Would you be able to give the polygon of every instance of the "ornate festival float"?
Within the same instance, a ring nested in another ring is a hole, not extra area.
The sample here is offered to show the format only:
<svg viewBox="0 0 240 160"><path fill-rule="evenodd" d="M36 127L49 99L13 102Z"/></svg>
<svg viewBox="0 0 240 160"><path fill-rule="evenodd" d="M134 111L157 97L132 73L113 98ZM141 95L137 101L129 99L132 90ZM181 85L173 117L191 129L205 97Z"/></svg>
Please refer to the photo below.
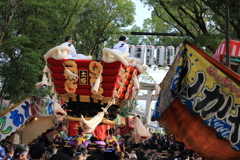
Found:
<svg viewBox="0 0 240 160"><path fill-rule="evenodd" d="M131 58L129 53L121 53L117 50L106 48L103 49L103 55L102 60L92 60L92 56L86 56L86 59L65 59L70 52L70 47L66 46L56 46L48 51L44 56L46 63L47 63L43 71L43 80L35 85L39 87L46 85L52 87L53 99L53 110L58 119L60 125L48 135L54 135L53 141L56 146L64 146L64 145L77 147L78 145L82 144L86 146L90 143L92 148L96 148L96 146L104 148L106 144L106 138L111 134L109 130L111 128L122 127L119 134L123 135L133 130L136 136L136 142L143 138L150 138L150 134L137 116L135 119L127 118L126 119L118 115L120 108L124 105L130 107L130 103L136 100L136 95L140 88L138 79L138 75L144 72L148 68L141 64L141 60L136 58ZM67 128L69 132L64 135L60 134ZM95 141L91 144L90 137L94 137ZM122 140L117 140L120 145ZM114 140L107 140L110 142L114 142ZM58 100L62 101L60 104Z"/></svg>
<svg viewBox="0 0 240 160"><path fill-rule="evenodd" d="M214 58L225 57L218 53L224 54L224 45L221 45L213 58L208 55L188 41L184 41L172 65L164 79L160 85L161 89L152 118L152 121L157 120L162 127L169 133L174 134L176 140L184 143L187 148L193 150L197 155L210 160L232 160L239 159L240 155L240 135L239 130L240 114L239 110L240 100L240 77L237 73L215 60ZM239 53L239 47L235 46L232 43L231 48L232 56L235 52ZM218 51L222 48L222 52Z"/></svg>

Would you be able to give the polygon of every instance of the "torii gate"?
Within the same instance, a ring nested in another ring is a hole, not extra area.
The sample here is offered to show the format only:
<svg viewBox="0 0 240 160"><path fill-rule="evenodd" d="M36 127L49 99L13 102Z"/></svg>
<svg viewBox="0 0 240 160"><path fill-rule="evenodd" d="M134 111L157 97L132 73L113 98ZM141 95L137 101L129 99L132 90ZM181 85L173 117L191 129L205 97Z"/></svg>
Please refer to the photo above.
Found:
<svg viewBox="0 0 240 160"><path fill-rule="evenodd" d="M154 94L153 96L153 90L154 92L155 88L154 84L146 83L141 82L140 85L141 86L140 90L147 90L147 95L143 94L145 95L139 95L137 96L138 100L146 100L146 104L145 113L148 125L149 123L150 125L151 113L151 108L152 102L153 100L157 100L157 98Z"/></svg>

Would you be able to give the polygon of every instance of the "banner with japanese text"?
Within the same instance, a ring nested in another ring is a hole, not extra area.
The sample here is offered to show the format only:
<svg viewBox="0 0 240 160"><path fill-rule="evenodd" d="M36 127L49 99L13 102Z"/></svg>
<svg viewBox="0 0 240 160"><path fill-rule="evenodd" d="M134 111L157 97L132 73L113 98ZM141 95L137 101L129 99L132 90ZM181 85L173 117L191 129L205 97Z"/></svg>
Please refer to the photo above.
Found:
<svg viewBox="0 0 240 160"><path fill-rule="evenodd" d="M28 97L22 101L12 107L2 114L0 118L0 123L1 127L0 132L0 139L2 140L6 138L8 136L17 131L17 129L21 127L27 121L29 117L46 116L50 116L54 115L53 109L52 107L53 101L50 99L38 97Z"/></svg>
<svg viewBox="0 0 240 160"><path fill-rule="evenodd" d="M240 104L240 77L238 74L224 66L187 41L185 41L180 50L172 66L161 84L161 91L152 117L154 120L158 120L176 98L180 98L181 104L188 106L191 115L200 115L204 124L215 129L217 133L217 137L221 139L226 139L230 142L233 149L236 150L240 150L240 114L239 110Z"/></svg>
<svg viewBox="0 0 240 160"><path fill-rule="evenodd" d="M11 110L6 114L0 118L1 128L1 133L0 138L1 140L6 138L8 136L13 132L14 132L23 124L24 124L27 119L31 116L30 107L30 98L27 98L18 104Z"/></svg>

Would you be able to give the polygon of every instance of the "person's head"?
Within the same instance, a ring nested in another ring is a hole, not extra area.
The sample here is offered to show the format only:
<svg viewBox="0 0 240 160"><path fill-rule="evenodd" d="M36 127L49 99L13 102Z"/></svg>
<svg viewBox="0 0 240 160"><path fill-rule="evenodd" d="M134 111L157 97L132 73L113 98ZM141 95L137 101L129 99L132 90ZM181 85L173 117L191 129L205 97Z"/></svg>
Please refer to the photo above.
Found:
<svg viewBox="0 0 240 160"><path fill-rule="evenodd" d="M70 36L66 36L65 38L65 42L73 43L72 42L72 37Z"/></svg>
<svg viewBox="0 0 240 160"><path fill-rule="evenodd" d="M120 36L119 39L119 41L122 41L126 42L126 37L124 36Z"/></svg>
<svg viewBox="0 0 240 160"><path fill-rule="evenodd" d="M81 152L83 155L83 157L87 157L88 150L84 147L83 148L80 144L77 149L77 152Z"/></svg>
<svg viewBox="0 0 240 160"><path fill-rule="evenodd" d="M182 152L181 150L181 153L184 158L189 156L190 155L188 151L187 150L183 150Z"/></svg>
<svg viewBox="0 0 240 160"><path fill-rule="evenodd" d="M53 154L56 153L57 148L55 146L51 145L50 144L47 148L47 151L51 153L49 154Z"/></svg>
<svg viewBox="0 0 240 160"><path fill-rule="evenodd" d="M6 154L10 155L12 158L14 151L14 149L12 144L10 143L5 143L4 145L3 143L3 147L5 150Z"/></svg>
<svg viewBox="0 0 240 160"><path fill-rule="evenodd" d="M73 158L73 160L84 160L84 157L82 153L80 152L76 152Z"/></svg>
<svg viewBox="0 0 240 160"><path fill-rule="evenodd" d="M26 148L22 147L19 147L15 149L14 152L13 158L17 160L26 160L27 158L28 152Z"/></svg>
<svg viewBox="0 0 240 160"><path fill-rule="evenodd" d="M1 145L0 148L0 160L4 160L6 158L6 154L5 150Z"/></svg>
<svg viewBox="0 0 240 160"><path fill-rule="evenodd" d="M73 158L68 155L64 153L60 152L58 153L53 155L49 160L73 160L71 159Z"/></svg>
<svg viewBox="0 0 240 160"><path fill-rule="evenodd" d="M43 145L39 144L34 144L32 145L31 145L29 150L29 154L31 158L31 159L36 160L40 160L45 159L45 154L44 156L45 151L45 147Z"/></svg>
<svg viewBox="0 0 240 160"><path fill-rule="evenodd" d="M69 147L63 147L60 152L64 153L70 156L71 157L73 157L74 153L73 149Z"/></svg>
<svg viewBox="0 0 240 160"><path fill-rule="evenodd" d="M115 129L114 128L110 128L109 130L109 134L112 135L115 133Z"/></svg>
<svg viewBox="0 0 240 160"><path fill-rule="evenodd" d="M49 160L50 159L52 155L49 151L45 151L44 156L45 154L45 160Z"/></svg>
<svg viewBox="0 0 240 160"><path fill-rule="evenodd" d="M121 130L121 128L119 127L117 127L115 132L116 134L120 134Z"/></svg>
<svg viewBox="0 0 240 160"><path fill-rule="evenodd" d="M170 156L174 155L174 151L170 149L167 150L167 155Z"/></svg>
<svg viewBox="0 0 240 160"><path fill-rule="evenodd" d="M67 126L64 124L61 125L61 130L66 131L67 131Z"/></svg>
<svg viewBox="0 0 240 160"><path fill-rule="evenodd" d="M130 154L132 151L130 147L126 147L125 150L127 152Z"/></svg>
<svg viewBox="0 0 240 160"><path fill-rule="evenodd" d="M93 151L92 151L90 156L87 157L87 160L105 160L102 155L102 151L98 149Z"/></svg>

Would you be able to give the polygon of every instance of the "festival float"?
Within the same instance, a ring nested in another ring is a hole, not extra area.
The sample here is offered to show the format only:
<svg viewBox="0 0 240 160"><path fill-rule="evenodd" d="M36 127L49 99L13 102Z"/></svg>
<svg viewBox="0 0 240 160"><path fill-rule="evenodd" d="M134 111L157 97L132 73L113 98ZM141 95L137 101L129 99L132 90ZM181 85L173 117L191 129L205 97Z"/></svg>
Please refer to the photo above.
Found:
<svg viewBox="0 0 240 160"><path fill-rule="evenodd" d="M239 110L240 102L240 76L235 72L208 55L188 41L184 41L172 65L164 79L160 85L161 89L152 118L152 121L159 121L160 126L164 127L167 133L174 134L176 140L184 143L187 149L192 149L199 156L211 160L232 160L239 159L240 155L240 139L239 126L240 114ZM221 58L225 57L217 52L218 55L213 56L216 57ZM222 44L219 49L224 49ZM232 45L232 51L234 51L234 46ZM239 49L235 51L238 53Z"/></svg>
<svg viewBox="0 0 240 160"><path fill-rule="evenodd" d="M148 68L141 64L141 59L131 58L129 53L120 53L116 50L107 48L103 48L103 55L102 60L92 60L92 56L86 56L86 59L65 59L70 52L70 47L66 46L56 46L48 51L44 56L46 64L43 70L42 82L36 83L36 87L48 86L51 87L51 97L43 97L30 96L2 113L0 118L1 128L0 132L1 140L11 140L14 144L18 144L22 143L27 144L42 134L49 143L53 143L56 147L60 146L76 147L81 144L86 146L90 145L93 149L97 147L104 149L106 144L105 140L109 133L109 128L114 128L121 127L119 133L121 136L133 131L136 136L135 142L150 138L150 134L137 116L134 119L130 118L125 118L119 115L119 111L122 106L131 107L131 103L136 101L136 96L140 88L138 76ZM67 139L65 140L61 134L61 127L66 127L68 131L66 133ZM91 137L95 137L95 141L89 142ZM123 144L119 140L118 144Z"/></svg>
<svg viewBox="0 0 240 160"><path fill-rule="evenodd" d="M136 100L136 96L140 88L138 77L142 73L148 68L141 64L141 59L131 58L129 53L121 53L117 50L106 48L103 49L103 55L102 60L92 60L92 56L86 56L86 59L66 59L66 55L70 53L70 48L67 46L56 46L48 51L44 56L46 63L46 65L43 70L43 80L35 85L39 87L46 85L52 87L53 99L53 110L59 122L64 122L67 126L69 132L67 136L72 138L63 141L58 133L53 139L53 141L57 147L62 144L67 145L73 145L76 147L83 143L86 147L87 143L82 142L90 142L89 139L93 134L96 139L96 143L105 144L104 140L108 135L108 129L122 126L120 134L123 135L135 129L136 137L150 138L150 134L137 117L135 119L127 118L126 119L118 115L120 108L124 105L130 107L130 102ZM80 132L84 132L84 135L78 136ZM56 101L61 100L61 105ZM82 131L79 130L81 127Z"/></svg>

